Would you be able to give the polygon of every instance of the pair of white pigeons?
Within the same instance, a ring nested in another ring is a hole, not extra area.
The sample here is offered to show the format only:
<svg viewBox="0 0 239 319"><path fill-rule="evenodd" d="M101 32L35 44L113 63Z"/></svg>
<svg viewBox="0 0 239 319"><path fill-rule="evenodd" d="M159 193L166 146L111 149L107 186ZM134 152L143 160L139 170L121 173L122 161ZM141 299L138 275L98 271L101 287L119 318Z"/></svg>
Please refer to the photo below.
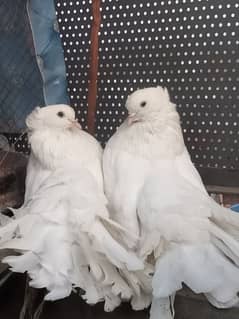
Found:
<svg viewBox="0 0 239 319"><path fill-rule="evenodd" d="M129 116L110 139L103 153L99 143L91 136L82 130L75 119L75 113L71 107L64 105L54 105L36 109L27 117L26 122L29 132L31 151L27 172L25 201L21 208L13 211L14 215L12 219L3 216L0 231L0 249L9 248L16 252L14 256L9 256L3 260L16 272L27 272L31 280L32 287L48 289L45 300L55 300L69 296L76 286L84 291L83 297L87 303L94 304L100 301L105 301L105 311L111 311L123 301L130 301L134 310L146 308L151 304L151 319L171 319L174 315L173 304L176 291L182 288L182 282L196 293L204 293L210 303L219 308L226 308L238 305L239 277L239 216L231 211L220 206L209 197L184 145L179 116L174 105L170 100L167 90L161 87L138 90L129 96L126 103Z"/></svg>

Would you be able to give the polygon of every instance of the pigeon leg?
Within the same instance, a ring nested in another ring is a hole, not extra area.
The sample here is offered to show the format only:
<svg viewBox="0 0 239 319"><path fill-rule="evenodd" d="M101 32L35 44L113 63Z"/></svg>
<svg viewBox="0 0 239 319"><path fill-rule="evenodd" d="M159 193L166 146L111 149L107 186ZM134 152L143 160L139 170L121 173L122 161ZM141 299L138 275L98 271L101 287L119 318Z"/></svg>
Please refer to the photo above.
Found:
<svg viewBox="0 0 239 319"><path fill-rule="evenodd" d="M29 286L29 277L27 277L26 282L24 301L20 314L19 319L35 319L39 318L41 312L43 307L44 290L42 289L36 289Z"/></svg>
<svg viewBox="0 0 239 319"><path fill-rule="evenodd" d="M153 299L150 311L150 319L173 319L174 317L175 312L174 311L174 299L175 295L173 295L166 298L153 298Z"/></svg>

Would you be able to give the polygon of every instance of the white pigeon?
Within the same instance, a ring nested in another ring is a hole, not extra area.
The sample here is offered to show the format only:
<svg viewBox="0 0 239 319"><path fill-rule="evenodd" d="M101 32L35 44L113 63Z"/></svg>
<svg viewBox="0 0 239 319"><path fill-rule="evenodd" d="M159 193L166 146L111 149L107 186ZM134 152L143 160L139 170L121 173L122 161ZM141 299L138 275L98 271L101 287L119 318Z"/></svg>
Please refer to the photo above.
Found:
<svg viewBox="0 0 239 319"><path fill-rule="evenodd" d="M210 303L219 308L227 308L238 304L239 280L239 216L228 209L222 207L212 200L205 190L201 179L191 160L184 143L179 117L175 105L171 103L167 89L157 87L138 90L129 96L126 103L129 116L107 143L104 153L103 160L104 177L106 192L112 212L112 218L137 236L142 237L139 242L126 237L122 238L128 246L136 249L145 260L150 259L155 266L155 271L152 282L154 300L151 307L151 319L174 317L173 304L174 296L177 290L181 289L183 282L196 293L204 293Z"/></svg>
<svg viewBox="0 0 239 319"><path fill-rule="evenodd" d="M27 171L25 200L23 206L17 210L13 210L14 218L0 228L0 249L9 248L19 251L19 255L6 257L3 262L8 263L14 272L27 272L31 280L30 285L36 288L46 288L49 293L45 296L45 300L55 300L68 296L75 287L80 287L86 293L82 296L88 303L93 304L99 301L105 301L105 310L110 311L120 304L122 299L130 300L135 294L135 289L120 275L120 271L124 272L139 271L143 268L143 263L133 252L129 252L116 240L123 229L109 219L109 213L107 209L107 201L103 191L102 160L102 150L98 142L90 135L82 130L75 119L75 112L71 107L64 105L54 105L46 107L37 108L28 116L26 123L29 130L29 140L31 147L31 153Z"/></svg>

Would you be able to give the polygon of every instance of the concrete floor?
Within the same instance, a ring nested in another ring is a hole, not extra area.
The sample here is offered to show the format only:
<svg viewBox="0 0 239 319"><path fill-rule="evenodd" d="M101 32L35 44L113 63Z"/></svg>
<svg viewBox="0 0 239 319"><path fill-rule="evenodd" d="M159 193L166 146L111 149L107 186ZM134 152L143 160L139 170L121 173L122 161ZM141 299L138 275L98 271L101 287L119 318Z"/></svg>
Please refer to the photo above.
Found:
<svg viewBox="0 0 239 319"><path fill-rule="evenodd" d="M112 313L105 313L103 310L103 305L99 304L95 306L87 306L75 293L69 298L55 302L50 302L45 304L41 319L93 319L146 319L150 317L148 311L142 311L136 312L132 311L129 305L125 304L118 308ZM175 304L176 312L176 319L239 319L239 309L222 310L218 310L213 307L200 295L196 296L192 294L189 290L184 290L178 294ZM23 301L24 295L25 279L23 275L14 274L0 290L0 319L19 319L19 314Z"/></svg>

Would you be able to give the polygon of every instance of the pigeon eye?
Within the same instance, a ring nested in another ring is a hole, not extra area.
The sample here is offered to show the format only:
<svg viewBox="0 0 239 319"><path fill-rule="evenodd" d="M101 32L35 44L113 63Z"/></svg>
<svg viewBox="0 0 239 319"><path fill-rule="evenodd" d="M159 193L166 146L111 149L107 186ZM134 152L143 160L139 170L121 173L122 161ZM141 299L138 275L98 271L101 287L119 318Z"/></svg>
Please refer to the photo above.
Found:
<svg viewBox="0 0 239 319"><path fill-rule="evenodd" d="M57 116L62 118L63 116L64 118L64 113L61 111L60 110L57 114Z"/></svg>
<svg viewBox="0 0 239 319"><path fill-rule="evenodd" d="M147 103L144 101L140 103L141 108L142 107L145 107Z"/></svg>

